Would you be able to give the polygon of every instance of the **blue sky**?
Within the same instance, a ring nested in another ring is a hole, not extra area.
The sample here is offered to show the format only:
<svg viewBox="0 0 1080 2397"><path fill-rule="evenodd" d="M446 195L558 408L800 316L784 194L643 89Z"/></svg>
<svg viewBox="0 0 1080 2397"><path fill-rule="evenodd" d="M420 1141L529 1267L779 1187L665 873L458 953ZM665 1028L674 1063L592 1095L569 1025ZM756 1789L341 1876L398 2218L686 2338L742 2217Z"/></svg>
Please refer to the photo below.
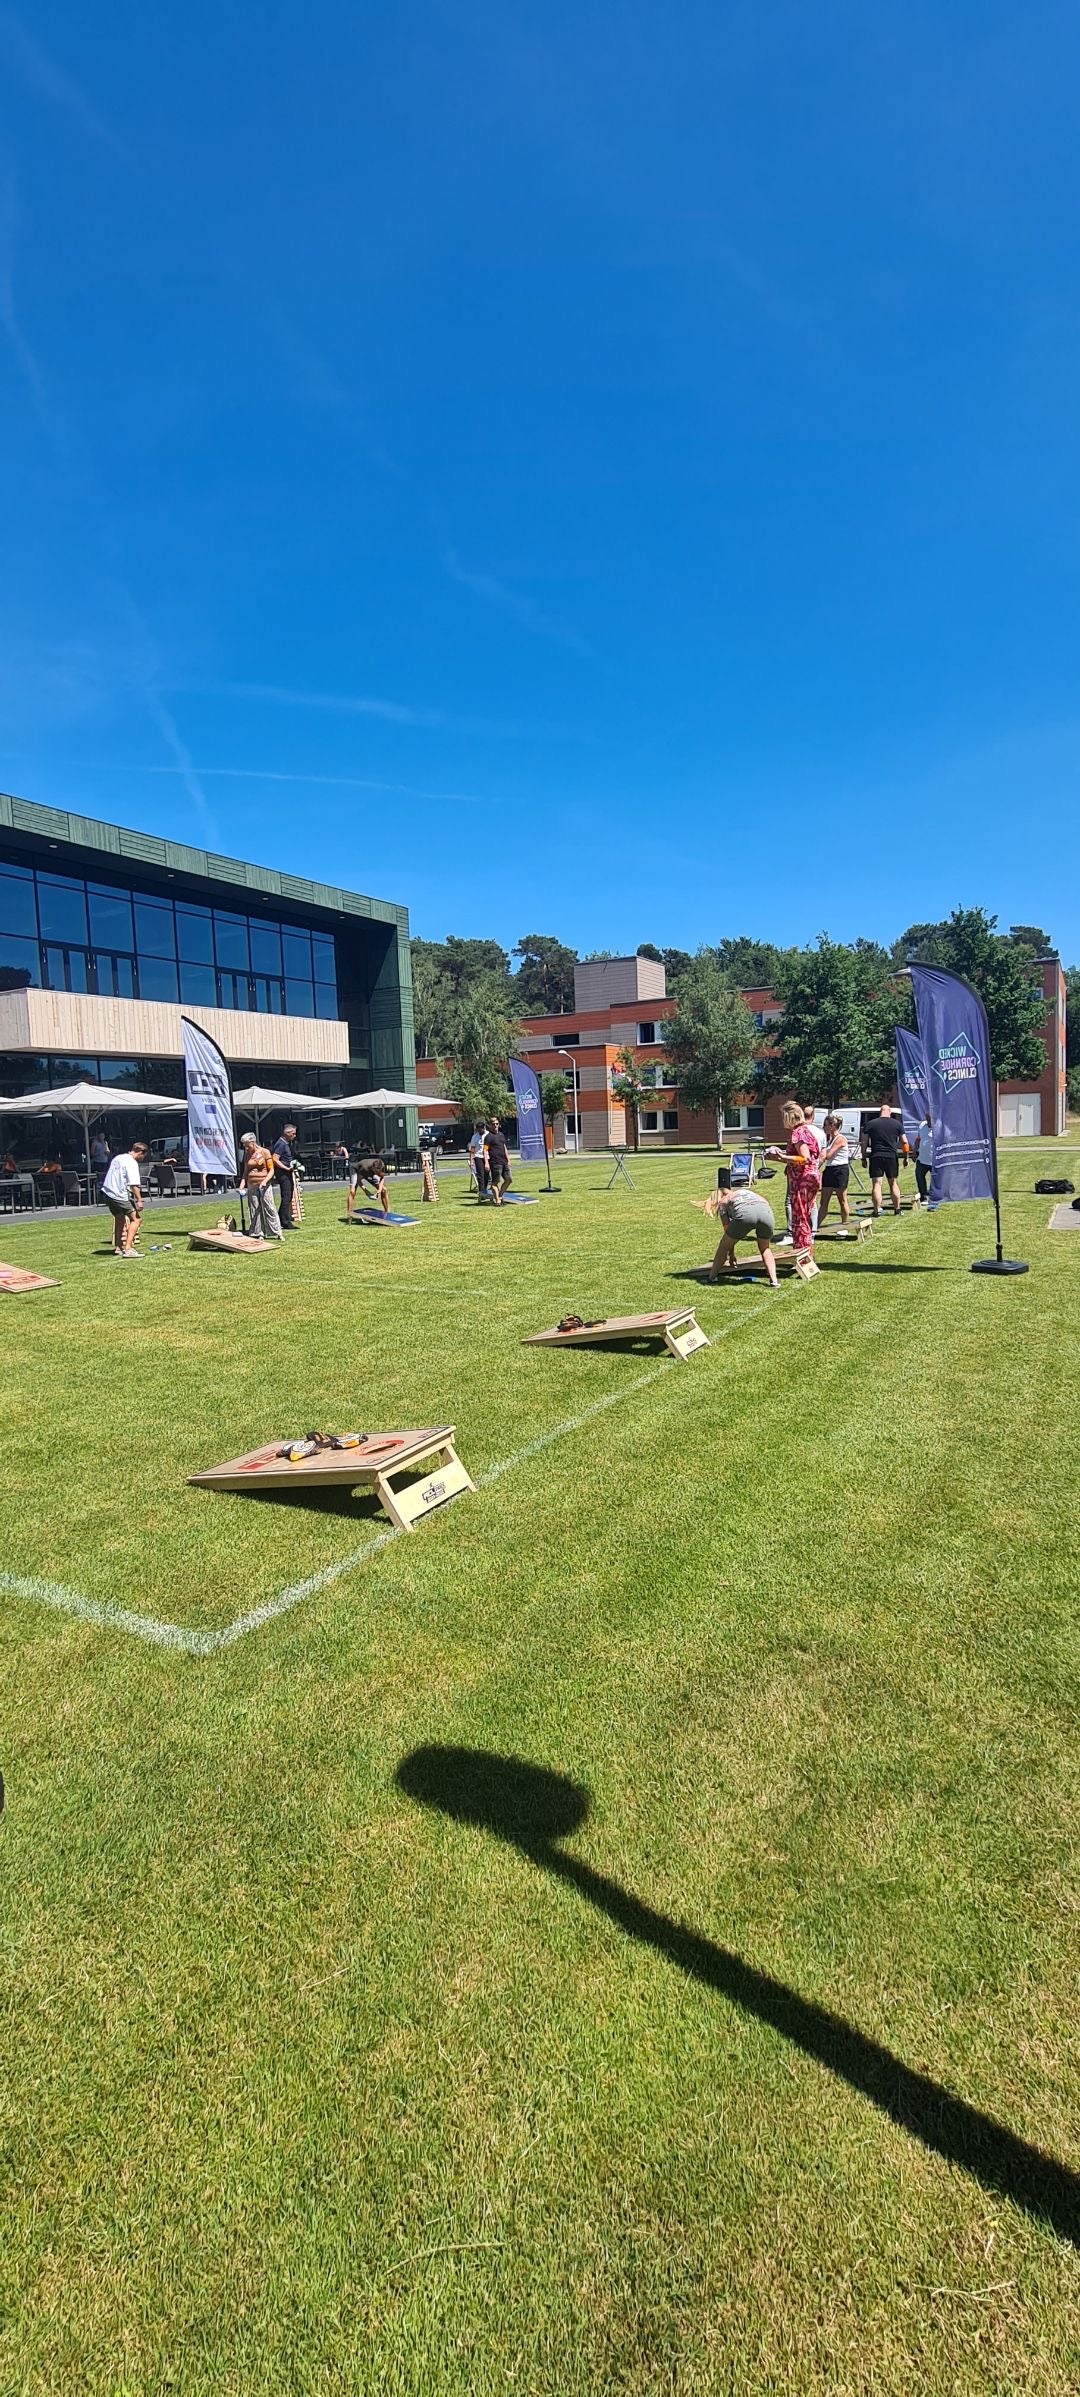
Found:
<svg viewBox="0 0 1080 2397"><path fill-rule="evenodd" d="M194 1L180 15L123 1L16 10L0 0L0 398L5 572L0 580L0 785L34 797L405 900L420 933L557 931L580 947L686 944L744 930L785 941L893 932L961 901L1048 926L1068 959L1080 959L1080 292L1080 14L1069 3L700 0L422 0L389 10Z"/></svg>

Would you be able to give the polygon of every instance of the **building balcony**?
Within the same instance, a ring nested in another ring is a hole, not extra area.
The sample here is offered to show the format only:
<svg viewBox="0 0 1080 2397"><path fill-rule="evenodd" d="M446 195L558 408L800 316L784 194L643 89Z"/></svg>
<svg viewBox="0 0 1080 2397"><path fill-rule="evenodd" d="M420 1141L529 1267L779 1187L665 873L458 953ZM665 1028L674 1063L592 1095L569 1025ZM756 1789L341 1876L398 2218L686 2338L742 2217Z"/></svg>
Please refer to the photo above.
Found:
<svg viewBox="0 0 1080 2397"><path fill-rule="evenodd" d="M214 1038L227 1060L262 1065L344 1066L349 1063L349 1031L345 1021L209 1007L61 992L33 987L0 993L0 1052L55 1055L178 1058L183 1054L181 1015L186 1015Z"/></svg>

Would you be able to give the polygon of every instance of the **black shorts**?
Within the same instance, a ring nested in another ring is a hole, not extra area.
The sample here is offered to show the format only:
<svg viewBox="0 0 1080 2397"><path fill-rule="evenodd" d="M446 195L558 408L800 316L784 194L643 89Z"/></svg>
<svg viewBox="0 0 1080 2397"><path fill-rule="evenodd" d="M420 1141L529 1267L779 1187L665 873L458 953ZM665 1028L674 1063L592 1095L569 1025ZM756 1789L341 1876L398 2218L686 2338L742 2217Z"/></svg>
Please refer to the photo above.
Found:
<svg viewBox="0 0 1080 2397"><path fill-rule="evenodd" d="M849 1166L845 1164L831 1164L824 1168L822 1180L822 1190L846 1192L849 1182Z"/></svg>
<svg viewBox="0 0 1080 2397"><path fill-rule="evenodd" d="M871 1179L894 1179L898 1177L901 1159L898 1154L889 1153L885 1154L876 1153L871 1150L869 1158L869 1170Z"/></svg>

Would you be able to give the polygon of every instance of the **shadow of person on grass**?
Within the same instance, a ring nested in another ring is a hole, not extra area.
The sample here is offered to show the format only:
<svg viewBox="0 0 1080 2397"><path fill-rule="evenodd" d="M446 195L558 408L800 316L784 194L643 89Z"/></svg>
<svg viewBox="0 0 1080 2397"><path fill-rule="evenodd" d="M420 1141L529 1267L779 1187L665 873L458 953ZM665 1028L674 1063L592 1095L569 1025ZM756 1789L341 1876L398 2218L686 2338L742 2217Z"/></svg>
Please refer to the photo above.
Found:
<svg viewBox="0 0 1080 2397"><path fill-rule="evenodd" d="M435 1745L415 1749L399 1765L395 1778L400 1791L421 1805L496 1836L517 1849L531 1864L573 1887L619 1929L769 2027L875 2104L888 2118L934 2153L966 2170L986 2188L1049 2224L1058 2235L1080 2245L1080 2177L832 2013L693 1930L658 1912L586 1863L563 1852L560 1844L582 1827L589 1813L589 1792L560 1773L491 1752Z"/></svg>

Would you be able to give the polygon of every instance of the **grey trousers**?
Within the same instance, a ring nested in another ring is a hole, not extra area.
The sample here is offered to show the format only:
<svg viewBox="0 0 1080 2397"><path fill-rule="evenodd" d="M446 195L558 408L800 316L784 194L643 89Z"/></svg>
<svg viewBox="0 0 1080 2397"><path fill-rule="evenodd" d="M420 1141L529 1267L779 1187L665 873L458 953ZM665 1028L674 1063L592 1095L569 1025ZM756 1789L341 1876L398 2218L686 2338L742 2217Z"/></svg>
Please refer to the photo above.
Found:
<svg viewBox="0 0 1080 2397"><path fill-rule="evenodd" d="M282 1239L283 1235L274 1204L271 1186L267 1184L259 1188L248 1187L245 1192L248 1208L249 1236Z"/></svg>

